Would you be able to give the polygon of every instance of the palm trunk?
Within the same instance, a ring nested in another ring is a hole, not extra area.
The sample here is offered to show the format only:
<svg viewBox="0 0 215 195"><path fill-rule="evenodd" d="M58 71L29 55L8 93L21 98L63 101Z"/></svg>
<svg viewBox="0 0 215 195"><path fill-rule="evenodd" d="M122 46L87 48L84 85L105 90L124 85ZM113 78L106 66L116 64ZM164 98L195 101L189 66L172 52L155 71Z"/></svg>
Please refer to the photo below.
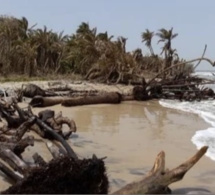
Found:
<svg viewBox="0 0 215 195"><path fill-rule="evenodd" d="M154 56L155 55L153 49L151 45L149 47L151 55Z"/></svg>

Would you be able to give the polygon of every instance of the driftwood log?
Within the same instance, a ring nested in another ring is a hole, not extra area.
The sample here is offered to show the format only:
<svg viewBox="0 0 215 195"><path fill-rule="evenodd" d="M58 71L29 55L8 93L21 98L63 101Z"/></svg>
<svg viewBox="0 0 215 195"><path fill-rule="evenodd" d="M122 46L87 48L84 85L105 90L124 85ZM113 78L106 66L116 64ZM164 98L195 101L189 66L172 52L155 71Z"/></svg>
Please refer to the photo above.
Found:
<svg viewBox="0 0 215 195"><path fill-rule="evenodd" d="M32 98L36 96L44 96L42 97L49 96L57 96L57 94L53 92L50 92L46 90L42 89L38 86L34 84L29 84L25 85L22 85L22 87L20 91L19 92L19 97L22 96L23 96L27 97Z"/></svg>
<svg viewBox="0 0 215 195"><path fill-rule="evenodd" d="M33 107L46 107L55 105L60 104L61 104L65 98L66 97L50 97L34 96L36 97L32 98L31 102L29 104Z"/></svg>
<svg viewBox="0 0 215 195"><path fill-rule="evenodd" d="M109 92L111 93L106 93L93 96L79 97L70 98L68 97L48 97L36 96L31 100L30 105L33 107L45 107L52 106L57 104L61 104L64 106L77 106L81 105L100 104L109 104L116 104L121 102L122 98L122 97L119 93L115 92Z"/></svg>
<svg viewBox="0 0 215 195"><path fill-rule="evenodd" d="M106 93L95 96L90 96L79 98L75 98L67 99L62 102L62 106L67 106L65 107L74 106L82 105L99 104L117 104L121 102L122 98L121 94L120 94L116 92L109 92L111 93Z"/></svg>
<svg viewBox="0 0 215 195"><path fill-rule="evenodd" d="M30 105L33 107L43 107L52 106L57 104L61 104L64 106L76 106L81 105L100 104L104 103L115 104L120 103L122 99L122 97L119 93L113 92L109 92L111 93L106 93L94 96L78 97L71 98L65 97L47 97L37 96L35 97L31 100Z"/></svg>
<svg viewBox="0 0 215 195"><path fill-rule="evenodd" d="M168 186L172 183L181 180L189 169L193 167L206 152L208 148L207 146L203 147L191 158L177 167L171 170L166 170L165 167L165 154L163 151L159 153L155 161L154 165L152 169L148 174L148 175L141 180L137 182L134 182L129 184L117 191L112 194L163 194L170 193L171 191Z"/></svg>
<svg viewBox="0 0 215 195"><path fill-rule="evenodd" d="M159 99L177 99L181 101L194 101L194 100L198 101L210 99L214 99L215 98L215 94L213 90L209 88L205 87L200 88L199 86L201 85L203 86L209 84L215 84L215 81L209 81L205 79L194 77L184 76L183 74L176 77L166 79L158 80L159 81L154 80L153 82L149 81L150 82L145 85L140 85L134 86L133 91L133 95L135 100L149 100L154 98Z"/></svg>

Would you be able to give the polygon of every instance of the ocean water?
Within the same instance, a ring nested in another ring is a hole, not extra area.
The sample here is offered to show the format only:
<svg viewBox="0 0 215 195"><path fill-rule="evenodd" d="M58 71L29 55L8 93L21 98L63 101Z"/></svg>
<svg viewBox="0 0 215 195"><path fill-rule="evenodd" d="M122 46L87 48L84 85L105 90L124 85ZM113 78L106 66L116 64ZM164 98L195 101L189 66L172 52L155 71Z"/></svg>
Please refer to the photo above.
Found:
<svg viewBox="0 0 215 195"><path fill-rule="evenodd" d="M215 99L210 99L212 100L208 100L199 102L181 102L177 100L160 100L159 102L162 106L174 109L182 110L183 111L197 114L206 121L209 125L210 126L206 129L197 129L195 133L191 139L192 143L196 145L197 149L199 149L203 146L209 146L209 148L206 154L208 157L215 161ZM212 72L205 71L203 72L197 72L193 74L196 75L196 76L209 79L215 81L215 74ZM215 92L215 84L210 84L206 86L212 88Z"/></svg>

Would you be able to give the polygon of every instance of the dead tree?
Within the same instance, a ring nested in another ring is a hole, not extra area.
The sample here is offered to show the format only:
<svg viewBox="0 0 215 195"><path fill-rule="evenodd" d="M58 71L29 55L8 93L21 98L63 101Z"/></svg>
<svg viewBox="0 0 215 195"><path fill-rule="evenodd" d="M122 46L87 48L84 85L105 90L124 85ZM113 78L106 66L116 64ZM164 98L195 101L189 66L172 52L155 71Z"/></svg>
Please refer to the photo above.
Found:
<svg viewBox="0 0 215 195"><path fill-rule="evenodd" d="M155 161L154 165L152 169L148 174L148 175L141 180L137 182L134 182L129 184L117 191L112 194L164 194L169 193L171 192L168 186L172 183L181 180L189 169L193 167L206 152L208 148L208 147L205 146L200 149L195 155L188 160L177 167L171 170L165 169L165 154L163 151L159 153Z"/></svg>

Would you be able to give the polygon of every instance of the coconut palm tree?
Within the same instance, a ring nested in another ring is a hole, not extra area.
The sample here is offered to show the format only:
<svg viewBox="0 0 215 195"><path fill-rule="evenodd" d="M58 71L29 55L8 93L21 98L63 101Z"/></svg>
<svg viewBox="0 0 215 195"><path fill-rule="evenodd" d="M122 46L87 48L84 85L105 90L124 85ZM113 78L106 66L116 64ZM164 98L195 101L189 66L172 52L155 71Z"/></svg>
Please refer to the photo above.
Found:
<svg viewBox="0 0 215 195"><path fill-rule="evenodd" d="M153 36L154 36L154 32L152 32L147 29L146 30L146 31L142 33L141 38L142 36L142 42L145 42L145 44L149 49L152 56L154 56L154 52L151 44Z"/></svg>
<svg viewBox="0 0 215 195"><path fill-rule="evenodd" d="M21 41L18 43L17 44L15 48L17 56L16 54L17 66L19 63L19 71L24 74L28 74L29 77L37 75L36 74L36 70L37 64L36 60L37 54L37 46L35 45L31 45L29 40L25 41Z"/></svg>
<svg viewBox="0 0 215 195"><path fill-rule="evenodd" d="M31 41L31 45L37 45L37 64L39 69L43 72L55 72L55 73L59 71L61 67L60 65L62 57L62 54L66 45L66 40L67 42L68 37L63 35L63 32L59 33L60 34L51 31L53 30L48 30L46 26L45 25L43 29L37 29L33 31L31 31L31 35L30 39Z"/></svg>
<svg viewBox="0 0 215 195"><path fill-rule="evenodd" d="M111 41L111 40L114 36L113 35L109 37L107 31L104 33L98 33L97 38L98 40L107 41Z"/></svg>
<svg viewBox="0 0 215 195"><path fill-rule="evenodd" d="M171 44L172 40L178 36L178 35L176 32L174 35L173 30L173 28L169 29L171 30L167 30L163 28L161 29L160 29L156 35L160 38L158 42L158 43L163 42L164 42L164 46L162 48L161 56L164 52L165 58L165 60L162 69L163 71L166 68L171 66L173 61L173 55L175 55L176 51L177 50L172 49L172 45ZM171 74L171 70L169 73ZM164 76L165 78L165 75Z"/></svg>
<svg viewBox="0 0 215 195"><path fill-rule="evenodd" d="M163 28L159 30L158 33L155 34L160 38L158 42L158 43L160 42L164 42L164 46L163 46L161 54L163 54L164 51L165 53L165 57L167 57L169 53L170 54L171 54L171 50L172 50L171 44L172 40L178 36L178 33L173 34L175 33L173 33L173 28L169 29L171 30L167 30Z"/></svg>
<svg viewBox="0 0 215 195"><path fill-rule="evenodd" d="M19 27L20 35L22 39L26 39L28 36L28 20L24 17L22 17L22 18L18 20L19 23Z"/></svg>
<svg viewBox="0 0 215 195"><path fill-rule="evenodd" d="M78 27L77 31L76 29L76 34L79 35L84 35L90 33L91 31L89 24L85 22L82 22Z"/></svg>
<svg viewBox="0 0 215 195"><path fill-rule="evenodd" d="M16 52L15 48L16 46L17 40L21 40L21 42L24 38L24 34L23 32L27 30L21 25L21 20L17 19L13 17L7 17L3 16L1 17L0 18L0 63L2 64L1 71L5 73L3 74L7 74L7 72L11 72L11 70L16 71L16 59L15 61ZM28 21L25 19L23 19L23 21Z"/></svg>
<svg viewBox="0 0 215 195"><path fill-rule="evenodd" d="M95 28L91 29L88 23L82 23L78 28L75 35L70 36L68 41L67 44L68 51L66 59L68 65L72 65L74 69L74 72L83 75L85 75L91 67L97 60L99 57L98 47L97 40L97 29Z"/></svg>

